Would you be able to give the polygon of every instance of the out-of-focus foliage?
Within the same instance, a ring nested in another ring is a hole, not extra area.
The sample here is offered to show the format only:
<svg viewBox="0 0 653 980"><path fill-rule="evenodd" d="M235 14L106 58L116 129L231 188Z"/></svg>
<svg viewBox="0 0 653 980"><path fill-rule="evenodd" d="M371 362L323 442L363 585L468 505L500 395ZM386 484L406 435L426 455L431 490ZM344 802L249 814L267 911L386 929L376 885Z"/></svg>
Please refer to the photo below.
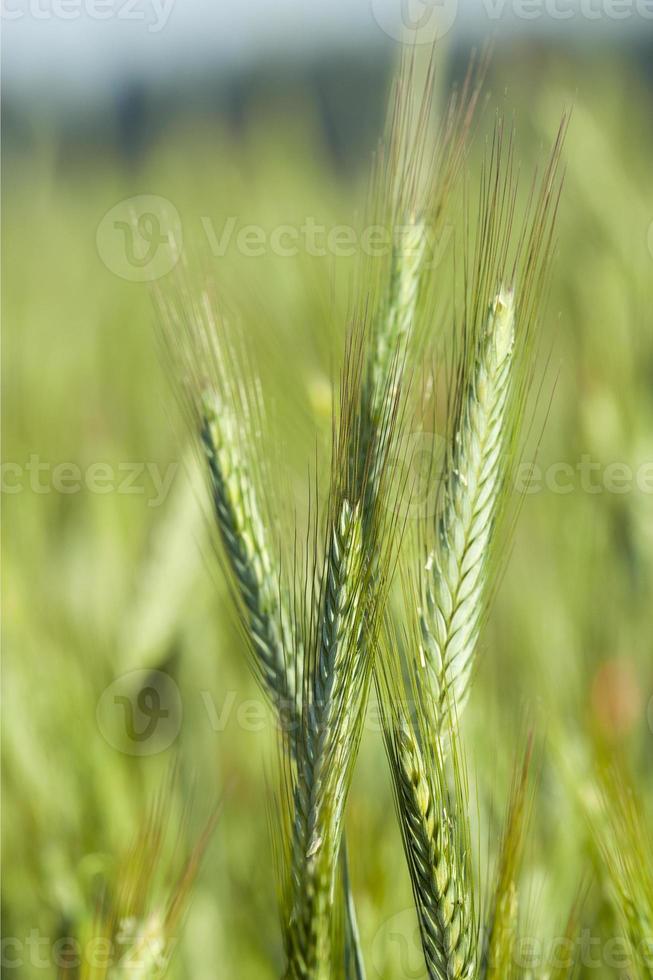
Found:
<svg viewBox="0 0 653 980"><path fill-rule="evenodd" d="M355 258L307 253L246 255L236 245L237 230L252 223L269 233L281 225L359 226L368 160L354 173L337 173L309 106L298 99L295 109L252 116L237 138L218 127L178 126L149 149L136 168L107 155L61 166L57 143L44 138L37 154L11 156L5 177L4 484L4 965L10 976L56 975L64 937L89 935L104 880L111 881L137 835L149 803L176 757L180 769L172 789L181 812L192 798L190 818L179 821L189 853L221 793L225 804L175 940L172 977L278 976L282 961L268 820L268 791L277 745L274 721L245 666L241 639L212 550L205 506L152 330L153 308L147 286L116 275L99 258L95 235L102 217L116 202L143 194L162 195L180 212L189 265L204 267L235 306L256 364L276 439L268 451L292 510L304 513L316 443L321 465L328 461L331 381L339 366ZM552 138L562 110L573 103L556 257L541 344L544 383L525 460L535 460L507 568L483 637L480 664L464 726L472 782L475 861L495 860L513 764L523 749L524 716L536 728L538 769L524 851L522 935L544 942L565 933L568 914L582 884L587 895L578 916L591 948L579 947L580 976L617 976L622 925L602 856L616 845L594 840L604 821L595 757L616 749L626 760L645 813L653 813L653 612L653 215L651 93L624 60L503 57L498 51L488 82L493 101L515 108L519 157L529 164ZM349 803L347 834L357 906L369 977L423 976L419 938L376 711L371 709ZM237 228L223 256L211 255L210 231L218 238L230 217ZM136 733L154 724L152 739L129 738ZM482 123L472 173L482 150Z"/></svg>

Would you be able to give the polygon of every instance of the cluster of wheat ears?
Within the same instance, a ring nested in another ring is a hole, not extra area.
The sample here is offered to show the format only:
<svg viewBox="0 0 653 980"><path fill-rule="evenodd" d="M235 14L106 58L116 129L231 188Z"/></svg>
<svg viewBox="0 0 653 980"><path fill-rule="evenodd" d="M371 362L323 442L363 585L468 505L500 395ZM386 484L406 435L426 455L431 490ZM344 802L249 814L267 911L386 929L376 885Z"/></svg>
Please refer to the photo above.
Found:
<svg viewBox="0 0 653 980"><path fill-rule="evenodd" d="M528 803L528 746L516 774L493 883L483 903L476 893L467 784L458 724L474 675L476 646L516 508L508 487L523 437L527 398L533 384L537 330L553 251L565 117L548 157L521 204L510 128L498 117L474 191L466 174L467 148L479 114L484 67L478 62L452 96L431 138L433 67L417 86L415 60L407 60L397 74L386 133L374 164L370 218L395 232L390 255L362 263L334 412L329 490L312 490L309 527L297 529L290 549L278 540L280 520L259 449L266 423L260 386L250 381L212 298L189 290L161 300L168 349L207 477L222 557L261 687L281 720L281 777L272 824L287 978L363 978L364 965L348 868L344 814L370 694L379 702L385 746L428 975L441 980L521 976L512 956L518 933L518 875ZM433 379L446 388L446 453L431 469L437 504L416 515L409 467L396 465L410 450L410 431L424 414L424 396ZM459 252L451 266L434 268L429 244L441 237L449 202L458 194L464 219ZM649 894L633 909L628 890L638 871L620 868L614 856L615 889L625 891L626 929L648 935L644 909L653 907ZM445 353L433 354L440 309L454 327ZM541 972L543 976L572 976L573 962ZM459 300L452 299L453 281L461 283ZM433 378L421 380L434 362ZM627 811L618 826L629 828Z"/></svg>

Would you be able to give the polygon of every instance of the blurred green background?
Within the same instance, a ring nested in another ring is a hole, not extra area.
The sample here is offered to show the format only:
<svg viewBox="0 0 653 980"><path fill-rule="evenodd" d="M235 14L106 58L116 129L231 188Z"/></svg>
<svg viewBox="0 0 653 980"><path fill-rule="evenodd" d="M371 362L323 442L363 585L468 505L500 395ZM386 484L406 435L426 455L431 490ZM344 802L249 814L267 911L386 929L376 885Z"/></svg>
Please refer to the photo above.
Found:
<svg viewBox="0 0 653 980"><path fill-rule="evenodd" d="M356 256L278 252L269 236L280 226L301 227L309 217L326 230L358 222L364 207L370 157L381 129L394 51L328 53L306 64L264 63L227 81L204 78L128 86L103 110L38 109L16 96L5 104L3 442L4 567L3 682L3 930L7 976L57 975L53 943L88 929L102 880L115 871L174 757L179 762L170 811L192 800L192 812L180 822L189 841L197 837L218 797L224 806L196 883L171 969L172 977L273 977L282 967L269 822L270 786L275 780L276 729L248 672L224 580L213 554L205 500L157 346L151 289L173 279L164 242L153 266L127 258L125 237L104 216L128 222L148 195L158 226L142 227L146 236L181 228L184 255L197 281L206 273L228 297L259 372L278 436L269 454L287 473L286 511L306 508L308 465L329 442L331 385L339 365ZM563 109L574 106L565 153L566 178L541 350L550 360L534 430L540 476L524 499L512 553L483 637L480 668L464 727L481 869L496 850L511 774L528 723L539 739L537 782L524 879L525 933L546 939L559 934L579 886L588 888L583 921L602 942L615 935L586 821L593 804L592 739L597 735L623 750L652 813L653 703L653 96L644 47L515 39L497 44L487 85L491 99L480 134L498 105L514 118L525 179L542 146L550 145ZM410 978L425 975L381 740L372 719L365 734L347 815L354 888L369 977ZM461 45L443 57L438 80L442 93L465 66ZM248 255L236 233L249 224L264 229L265 243ZM621 970L607 963L580 975L615 977ZM479 176L480 137L470 160L471 181ZM236 230L224 248L217 241L230 219ZM136 700L143 688L157 691L158 703Z"/></svg>

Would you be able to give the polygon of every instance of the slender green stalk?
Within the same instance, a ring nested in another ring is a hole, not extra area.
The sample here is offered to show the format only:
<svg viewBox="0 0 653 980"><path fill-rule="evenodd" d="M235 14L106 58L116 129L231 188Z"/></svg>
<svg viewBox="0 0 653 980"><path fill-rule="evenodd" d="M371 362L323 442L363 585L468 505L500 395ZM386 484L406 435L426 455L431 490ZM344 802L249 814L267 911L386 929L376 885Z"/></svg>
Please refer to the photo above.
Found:
<svg viewBox="0 0 653 980"><path fill-rule="evenodd" d="M574 902L569 912L562 937L563 943L557 944L552 957L553 962L549 965L545 964L541 974L542 980L570 980L577 976L577 964L579 949L580 915L582 903L580 894ZM522 977L526 980L527 967L525 963L522 969L513 971L516 977Z"/></svg>

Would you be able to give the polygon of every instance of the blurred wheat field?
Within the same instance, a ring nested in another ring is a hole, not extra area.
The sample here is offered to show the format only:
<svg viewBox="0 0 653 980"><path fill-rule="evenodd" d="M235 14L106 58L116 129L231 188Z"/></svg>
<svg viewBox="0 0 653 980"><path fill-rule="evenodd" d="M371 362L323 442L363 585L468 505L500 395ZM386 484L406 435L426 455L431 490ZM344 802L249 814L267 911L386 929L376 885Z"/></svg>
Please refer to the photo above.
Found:
<svg viewBox="0 0 653 980"><path fill-rule="evenodd" d="M355 255L245 254L234 245L213 256L206 235L234 215L239 226L298 227L310 216L327 229L358 224L364 211L369 154L350 169L335 167L311 108L298 95L296 113L279 114L264 104L239 134L206 125L171 130L150 146L136 171L108 155L71 165L45 135L32 155L8 159L4 180L4 711L3 932L8 976L77 975L56 963L57 940L87 935L97 914L100 883L116 873L174 762L167 819L189 854L220 799L221 809L176 939L170 977L278 977L283 964L268 810L279 745L275 722L249 672L226 583L214 556L203 491L158 349L149 287L115 274L99 257L95 238L101 218L119 201L154 193L173 203L183 222L185 251L238 306L236 318L256 365L278 439L268 449L273 469L282 475L290 512L306 513L308 470L328 460L332 387L342 359ZM526 729L535 731L536 773L526 845L521 932L544 943L564 934L568 911L582 891L581 923L603 955L600 964L579 963L579 977L637 976L604 951L622 933L611 907L605 859L591 832L600 804L594 770L597 743L625 758L650 824L653 811L653 216L651 92L633 66L615 59L505 58L498 52L489 75L490 106L483 115L467 168L476 174L494 105L514 113L518 157L526 175L555 130L562 109L574 105L564 153L565 183L540 353L545 381L523 460L533 462L510 556L481 639L478 672L463 723L476 873L496 858L514 766L523 753ZM352 881L369 978L426 977L378 717L371 705L345 816ZM141 724L162 722L149 742L124 736L131 705L113 701L144 687L157 696L140 704ZM179 854L171 849L156 887L163 900L179 871ZM92 473L94 490L74 484Z"/></svg>

